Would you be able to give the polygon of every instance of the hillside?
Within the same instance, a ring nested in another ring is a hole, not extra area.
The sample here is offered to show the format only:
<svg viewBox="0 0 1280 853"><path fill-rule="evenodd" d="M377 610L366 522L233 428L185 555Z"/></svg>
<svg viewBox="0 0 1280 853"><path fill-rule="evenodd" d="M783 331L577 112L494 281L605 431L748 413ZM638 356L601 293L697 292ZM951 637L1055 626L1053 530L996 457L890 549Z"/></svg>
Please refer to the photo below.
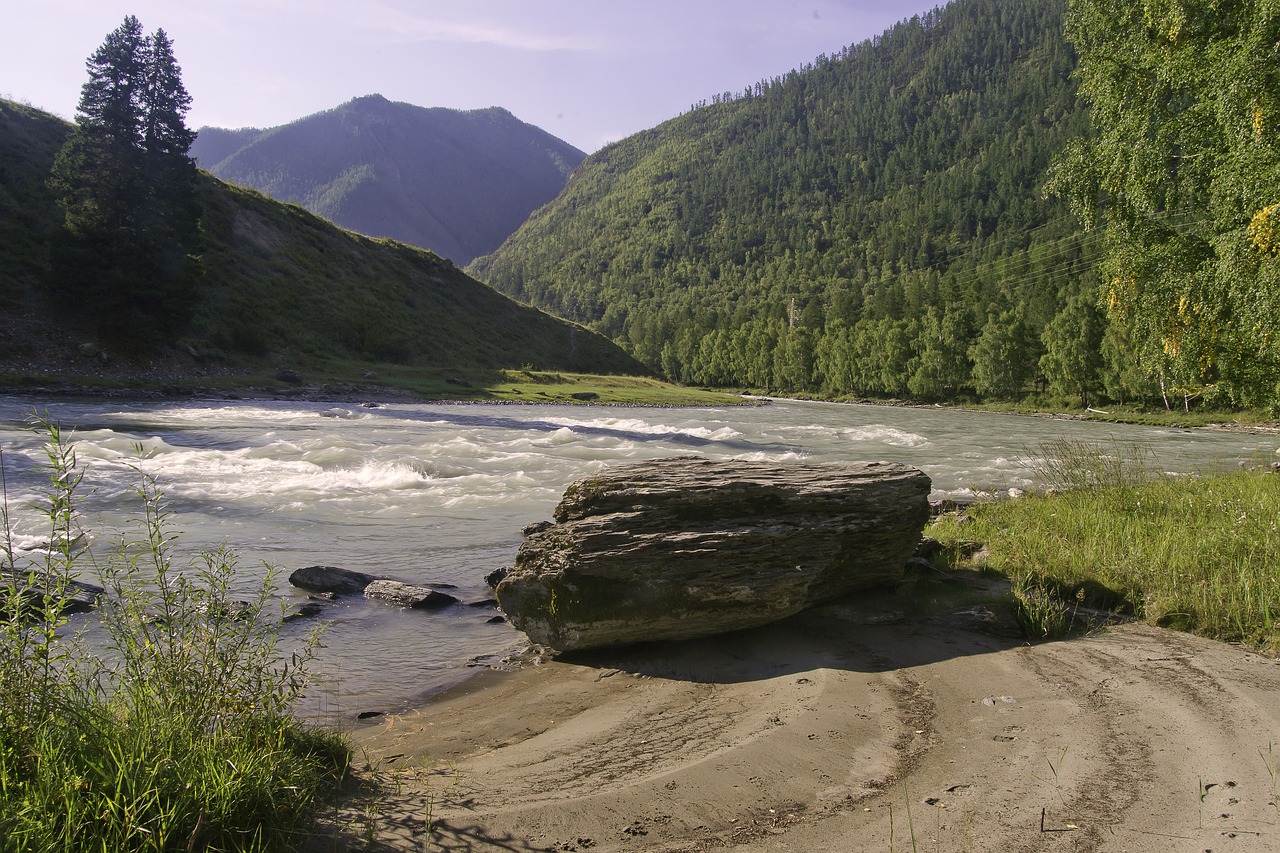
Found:
<svg viewBox="0 0 1280 853"><path fill-rule="evenodd" d="M281 201L294 202L350 230L373 236L381 236L429 249L461 266L494 249L536 209L557 196L584 153L499 108L469 111L419 107L370 95L276 128L235 130L202 127L190 152L202 168L229 182L256 189Z"/></svg>
<svg viewBox="0 0 1280 853"><path fill-rule="evenodd" d="M1075 56L1062 34L1066 0L959 0L944 8L899 24L883 35L736 94L727 93L657 127L609 146L586 159L558 199L540 210L496 252L473 263L469 271L499 290L602 331L652 367L683 381L825 393L945 398L976 390L1009 397L1041 378L1042 334L1066 311L1088 315L1090 353L1100 359L1091 274L1096 238L1084 235L1063 202L1042 196L1046 168L1067 140L1088 130L1087 112L1075 99Z"/></svg>
<svg viewBox="0 0 1280 853"><path fill-rule="evenodd" d="M344 359L432 367L519 367L625 373L643 372L630 357L598 335L515 302L468 277L449 262L428 251L348 232L295 205L286 205L204 175L201 182L202 230L205 235L189 322L174 340L132 342L176 371L258 365L289 366ZM71 372L84 367L80 343L94 343L94 306L70 304L60 296L56 260L62 235L62 218L47 183L50 167L71 126L59 119L15 103L0 100L0 373Z"/></svg>

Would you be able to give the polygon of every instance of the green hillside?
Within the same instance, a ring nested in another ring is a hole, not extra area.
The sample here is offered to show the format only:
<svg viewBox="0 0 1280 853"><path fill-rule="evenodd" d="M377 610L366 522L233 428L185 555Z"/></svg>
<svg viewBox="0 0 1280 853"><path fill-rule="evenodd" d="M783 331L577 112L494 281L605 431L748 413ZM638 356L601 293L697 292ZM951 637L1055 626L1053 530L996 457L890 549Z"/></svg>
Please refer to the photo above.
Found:
<svg viewBox="0 0 1280 853"><path fill-rule="evenodd" d="M63 219L47 182L52 163L71 126L49 115L15 103L0 100L0 373L29 374L75 368L80 343L90 342L198 367L257 364L287 366L345 359L429 367L490 368L529 367L602 373L643 373L631 358L599 335L517 303L479 283L436 254L391 241L368 238L341 229L295 205L283 204L203 175L199 190L203 242L196 265L195 294L185 326L168 339L146 339L145 329L132 329L132 340L100 341L96 306L69 301L63 295L58 269Z"/></svg>
<svg viewBox="0 0 1280 853"><path fill-rule="evenodd" d="M1046 170L1068 139L1087 132L1088 115L1075 96L1075 55L1063 36L1066 0L962 0L900 24L880 36L738 93L725 93L677 118L608 147L586 159L558 199L540 210L494 254L478 259L468 270L499 290L602 331L656 370L688 382L822 393L950 398L964 392L1013 397L1046 379L1065 395L1087 394L1103 386L1120 395L1149 390L1144 378L1115 378L1102 369L1102 321L1094 309L1096 238L1083 233L1063 202L1042 195ZM1088 365L1045 372L1040 361L1048 348L1060 356L1068 339L1086 341ZM1060 347L1043 336L1058 322Z"/></svg>
<svg viewBox="0 0 1280 853"><path fill-rule="evenodd" d="M276 199L296 203L344 227L367 235L388 237L429 249L462 265L495 248L524 222L530 213L556 196L584 156L583 152L499 108L469 111L419 107L370 95L280 127L263 130L201 129L190 151L202 167L226 181L259 190Z"/></svg>

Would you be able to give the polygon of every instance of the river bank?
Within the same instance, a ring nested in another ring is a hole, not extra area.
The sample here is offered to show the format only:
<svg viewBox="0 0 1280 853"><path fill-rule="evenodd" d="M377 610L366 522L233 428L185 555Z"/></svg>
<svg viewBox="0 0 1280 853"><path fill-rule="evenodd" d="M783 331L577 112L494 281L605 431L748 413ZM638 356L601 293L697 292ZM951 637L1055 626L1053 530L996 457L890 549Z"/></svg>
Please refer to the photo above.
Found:
<svg viewBox="0 0 1280 853"><path fill-rule="evenodd" d="M1280 840L1275 761L1280 755L1280 661L1225 644L1138 624L1111 627L1072 640L1029 646L1011 635L974 630L947 613L904 613L901 601L865 597L823 607L773 626L708 639L531 663L515 672L487 674L406 713L379 719L350 733L362 762L359 778L380 783L328 810L308 850L653 851L1042 850L1272 850Z"/></svg>
<svg viewBox="0 0 1280 853"><path fill-rule="evenodd" d="M668 406L723 406L765 401L826 402L894 408L910 408L1014 414L1055 419L1179 428L1207 428L1246 433L1280 434L1280 423L1261 412L1145 410L1129 406L1111 407L1106 410L967 401L939 403L844 397L829 400L807 396L778 396L756 389L712 389L675 385L650 377L608 376L522 369L426 368L326 360L290 365L278 360L240 366L191 351L176 350L163 357L140 363L114 358L92 346L83 344L74 357L65 357L65 347L50 347L41 361L0 359L0 395L20 395L43 399L200 400L254 400L322 402L351 405L366 403L479 403Z"/></svg>

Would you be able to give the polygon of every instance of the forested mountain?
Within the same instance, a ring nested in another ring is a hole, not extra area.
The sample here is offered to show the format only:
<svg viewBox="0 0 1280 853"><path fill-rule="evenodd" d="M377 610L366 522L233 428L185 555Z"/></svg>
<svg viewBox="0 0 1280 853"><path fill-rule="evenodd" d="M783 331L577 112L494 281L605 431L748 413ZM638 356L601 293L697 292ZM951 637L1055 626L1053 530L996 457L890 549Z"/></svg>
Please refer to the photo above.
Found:
<svg viewBox="0 0 1280 853"><path fill-rule="evenodd" d="M1076 98L1076 56L1064 37L1065 0L959 0L948 6L903 22L878 37L741 92L725 93L658 127L609 146L586 159L559 198L539 211L494 254L478 259L469 270L503 292L598 329L668 376L688 382L825 393L943 398L969 392L1011 397L1046 380L1062 393L1085 397L1104 382L1115 397L1147 392L1151 386L1113 346L1110 367L1103 363L1103 320L1095 310L1097 238L1083 232L1063 201L1043 197L1046 170L1068 139L1088 132L1088 114Z"/></svg>
<svg viewBox="0 0 1280 853"><path fill-rule="evenodd" d="M281 201L294 202L346 228L372 236L384 236L431 250L462 265L495 248L537 208L556 196L585 154L572 146L498 108L469 111L419 107L370 95L276 128L261 130L200 129L190 152L201 166L225 181L257 189Z"/></svg>
<svg viewBox="0 0 1280 853"><path fill-rule="evenodd" d="M74 126L38 110L0 99L0 373L28 374L75 364L80 342L98 341L117 352L128 350L186 360L193 354L204 364L292 364L319 359L349 359L427 366L470 367L521 367L625 373L643 372L633 360L602 336L515 302L472 279L436 254L389 240L369 238L343 230L309 212L196 172L195 202L202 235L180 284L184 300L179 324L156 329L137 321L123 325L109 314L113 302L71 291L84 258L66 250L72 239L48 177ZM149 293L158 283L142 276L113 280L111 285ZM155 319L145 311L128 315L142 321Z"/></svg>

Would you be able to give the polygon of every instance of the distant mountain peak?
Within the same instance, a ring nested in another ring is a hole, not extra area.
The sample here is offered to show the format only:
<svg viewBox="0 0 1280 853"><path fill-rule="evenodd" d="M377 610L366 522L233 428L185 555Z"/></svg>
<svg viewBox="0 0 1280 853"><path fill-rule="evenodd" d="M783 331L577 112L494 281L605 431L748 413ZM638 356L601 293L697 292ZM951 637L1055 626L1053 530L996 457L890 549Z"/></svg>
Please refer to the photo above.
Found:
<svg viewBox="0 0 1280 853"><path fill-rule="evenodd" d="M373 93L272 129L241 131L202 127L191 152L201 166L224 180L256 189L282 201L297 203L349 229L372 236L389 237L436 252L461 266L497 248L532 212L556 197L585 153L497 106L465 111L415 106Z"/></svg>

